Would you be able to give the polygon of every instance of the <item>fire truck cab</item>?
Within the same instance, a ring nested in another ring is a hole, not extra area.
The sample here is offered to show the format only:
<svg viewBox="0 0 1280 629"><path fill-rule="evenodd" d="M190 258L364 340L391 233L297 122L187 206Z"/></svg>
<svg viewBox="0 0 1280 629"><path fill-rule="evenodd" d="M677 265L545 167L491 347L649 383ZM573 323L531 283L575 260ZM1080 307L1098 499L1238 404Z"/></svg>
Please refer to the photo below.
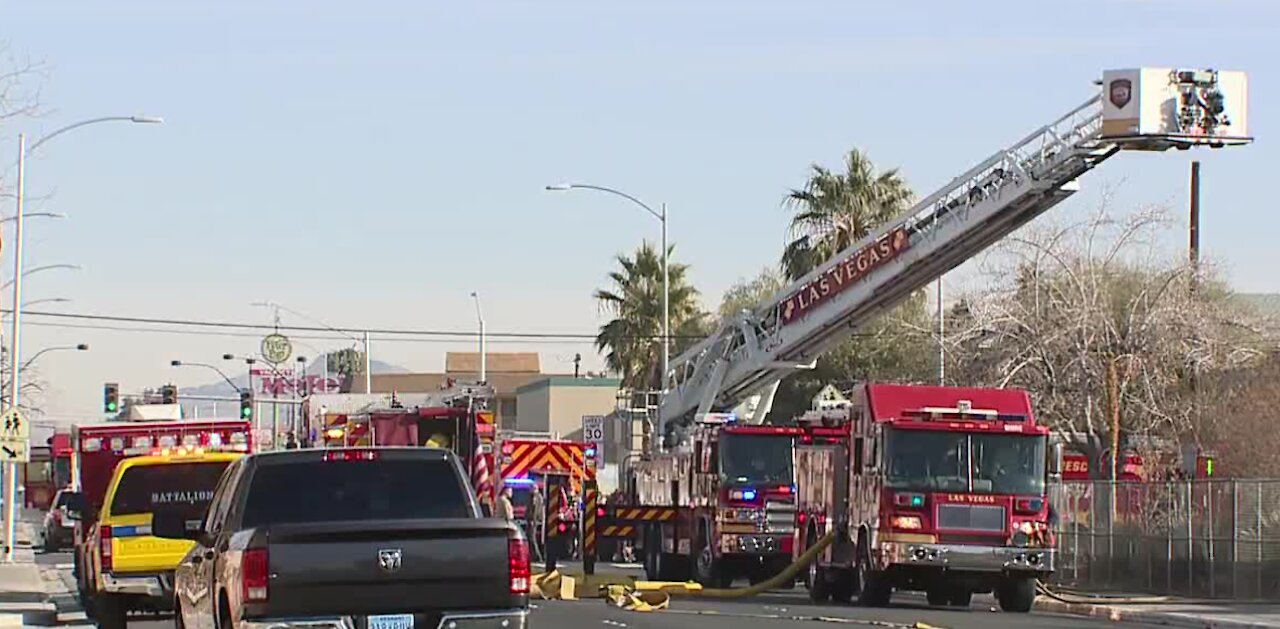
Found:
<svg viewBox="0 0 1280 629"><path fill-rule="evenodd" d="M680 580L690 577L710 587L726 587L741 576L756 584L786 568L792 559L796 513L794 444L801 431L796 427L739 425L732 414L708 414L699 418L685 450L655 455L634 463L631 470L632 496L627 506L614 509L612 523L635 523L636 547L643 549L646 572L651 579Z"/></svg>
<svg viewBox="0 0 1280 629"><path fill-rule="evenodd" d="M993 592L1005 611L1027 612L1034 602L1036 579L1053 573L1056 557L1049 525L1049 509L1046 492L1049 468L1048 428L1034 424L1029 396L1021 390L872 384L855 389L849 422L848 509L842 535L814 570L810 595L816 599L857 597L862 605L886 605L895 589L925 591L931 604L967 606L973 593Z"/></svg>

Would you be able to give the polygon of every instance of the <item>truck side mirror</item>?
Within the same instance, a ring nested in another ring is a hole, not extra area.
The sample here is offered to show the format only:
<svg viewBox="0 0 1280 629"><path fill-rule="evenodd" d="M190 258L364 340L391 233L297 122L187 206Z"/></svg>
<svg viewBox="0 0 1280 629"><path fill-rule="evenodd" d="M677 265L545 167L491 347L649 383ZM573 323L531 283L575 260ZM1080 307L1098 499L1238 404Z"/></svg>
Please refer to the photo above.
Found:
<svg viewBox="0 0 1280 629"><path fill-rule="evenodd" d="M719 461L718 457L719 453L718 446L718 442L714 441L708 445L709 449L708 462L708 473L718 473L719 469Z"/></svg>
<svg viewBox="0 0 1280 629"><path fill-rule="evenodd" d="M1048 464L1049 475L1052 479L1057 480L1061 478L1063 465L1064 453L1064 447L1062 443L1054 443L1050 449L1050 454Z"/></svg>
<svg viewBox="0 0 1280 629"><path fill-rule="evenodd" d="M82 520L84 517L84 512L86 507L83 494L77 493L66 494L66 501L62 508L65 515L72 520Z"/></svg>

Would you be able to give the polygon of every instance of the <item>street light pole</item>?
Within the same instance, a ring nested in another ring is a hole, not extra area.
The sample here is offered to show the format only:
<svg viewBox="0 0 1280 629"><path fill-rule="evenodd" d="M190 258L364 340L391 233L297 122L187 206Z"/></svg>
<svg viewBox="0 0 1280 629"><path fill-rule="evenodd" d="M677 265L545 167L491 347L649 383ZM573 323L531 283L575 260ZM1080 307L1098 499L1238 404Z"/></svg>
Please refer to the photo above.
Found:
<svg viewBox="0 0 1280 629"><path fill-rule="evenodd" d="M473 292L469 295L474 299L479 331L479 382L483 384L487 382L487 369L486 344L485 321L482 313L480 300L477 292Z"/></svg>
<svg viewBox="0 0 1280 629"><path fill-rule="evenodd" d="M11 370L11 385L10 408L16 411L20 408L20 377L21 369L17 368L21 353L21 293L22 283L24 203L25 183L25 161L28 150L24 132L18 135L18 162L16 172L14 228L14 250L13 309L10 359L13 366ZM14 562L14 546L16 527L16 487L17 463L9 463L6 472L6 530L5 563ZM89 119L60 128L33 143L29 149L33 152L44 143L61 134L80 127L101 122L124 121L139 123L158 123L163 121L159 118L146 116L114 116Z"/></svg>
<svg viewBox="0 0 1280 629"><path fill-rule="evenodd" d="M370 334L366 330L363 335L364 357L365 394L372 393L371 378L371 364L370 341Z"/></svg>
<svg viewBox="0 0 1280 629"><path fill-rule="evenodd" d="M630 194L608 187L585 184L562 183L544 186L547 191L565 191L577 189L593 190L607 193L622 197L637 205L658 219L661 224L661 233L663 288L662 356L661 395L664 400L668 389L670 350L669 271L670 258L667 240L668 228L668 213L666 203L661 203L659 212ZM665 448L664 438L665 428L659 409L659 418L656 426L657 438L653 440L660 452Z"/></svg>
<svg viewBox="0 0 1280 629"><path fill-rule="evenodd" d="M668 233L667 208L665 202L661 204L661 213L659 217L661 225L663 287L662 374L661 389L664 399L668 386L670 351L670 338L669 269L669 253L667 237ZM658 440L660 449L662 448L665 440L664 433L659 433Z"/></svg>

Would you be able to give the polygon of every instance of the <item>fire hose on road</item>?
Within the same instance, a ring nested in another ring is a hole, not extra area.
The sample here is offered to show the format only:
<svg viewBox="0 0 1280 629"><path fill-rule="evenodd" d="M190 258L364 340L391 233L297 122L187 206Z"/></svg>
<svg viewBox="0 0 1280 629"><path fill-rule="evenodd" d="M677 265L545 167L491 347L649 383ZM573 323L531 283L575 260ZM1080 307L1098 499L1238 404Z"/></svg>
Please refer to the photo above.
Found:
<svg viewBox="0 0 1280 629"><path fill-rule="evenodd" d="M535 586L535 595L547 599L603 598L618 607L634 611L653 611L667 608L671 596L702 598L729 599L754 596L790 583L834 541L836 535L834 531L825 535L788 567L768 580L743 588L704 588L696 582L636 581L626 577L607 577L602 574L600 579L589 579L583 584L588 587L595 586L595 592L577 586L576 578L555 572L537 575L533 579Z"/></svg>

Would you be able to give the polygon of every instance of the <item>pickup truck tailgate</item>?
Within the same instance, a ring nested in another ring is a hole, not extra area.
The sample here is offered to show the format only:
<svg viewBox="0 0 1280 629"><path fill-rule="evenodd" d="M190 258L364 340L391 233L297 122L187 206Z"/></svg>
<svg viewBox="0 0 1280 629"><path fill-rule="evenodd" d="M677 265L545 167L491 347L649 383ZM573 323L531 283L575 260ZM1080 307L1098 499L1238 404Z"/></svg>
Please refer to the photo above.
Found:
<svg viewBox="0 0 1280 629"><path fill-rule="evenodd" d="M276 525L264 529L269 555L269 615L286 616L296 612L311 615L340 614L381 614L423 609L423 605L451 610L508 608L513 605L508 572L508 540L512 530L505 521L472 519L334 522Z"/></svg>

